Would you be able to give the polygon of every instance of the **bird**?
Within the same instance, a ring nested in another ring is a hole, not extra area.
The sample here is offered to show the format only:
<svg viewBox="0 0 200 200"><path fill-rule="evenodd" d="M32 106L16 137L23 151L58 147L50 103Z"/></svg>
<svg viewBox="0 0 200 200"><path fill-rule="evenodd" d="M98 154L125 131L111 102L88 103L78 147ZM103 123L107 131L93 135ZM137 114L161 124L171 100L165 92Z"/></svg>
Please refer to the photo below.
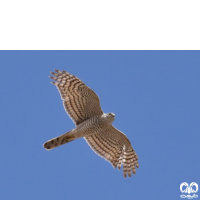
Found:
<svg viewBox="0 0 200 200"><path fill-rule="evenodd" d="M112 167L120 169L123 164L123 174L126 179L128 173L128 176L131 177L131 173L136 174L136 168L139 168L138 157L131 145L129 140L124 133L115 128L112 124L115 118L115 113L104 113L101 108L99 98L93 90L91 89L77 77L63 70L61 71L55 69L55 72L51 72L52 76L48 76L56 82L50 82L56 86L61 96L65 110L69 116L75 124L75 128L63 134L44 143L43 146L46 150L50 150L54 148L70 142L79 138L84 138L93 151L100 156L112 164Z"/></svg>

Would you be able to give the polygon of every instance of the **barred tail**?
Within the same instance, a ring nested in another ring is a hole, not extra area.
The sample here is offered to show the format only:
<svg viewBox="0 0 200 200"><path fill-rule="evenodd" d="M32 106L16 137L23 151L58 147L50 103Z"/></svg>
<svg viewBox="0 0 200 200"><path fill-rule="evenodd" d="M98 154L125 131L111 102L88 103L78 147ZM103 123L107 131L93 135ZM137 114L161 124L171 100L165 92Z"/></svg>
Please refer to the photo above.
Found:
<svg viewBox="0 0 200 200"><path fill-rule="evenodd" d="M44 143L43 147L47 150L50 150L61 145L65 144L74 140L76 138L72 135L67 133L69 133L70 132L66 133L58 137L52 139Z"/></svg>

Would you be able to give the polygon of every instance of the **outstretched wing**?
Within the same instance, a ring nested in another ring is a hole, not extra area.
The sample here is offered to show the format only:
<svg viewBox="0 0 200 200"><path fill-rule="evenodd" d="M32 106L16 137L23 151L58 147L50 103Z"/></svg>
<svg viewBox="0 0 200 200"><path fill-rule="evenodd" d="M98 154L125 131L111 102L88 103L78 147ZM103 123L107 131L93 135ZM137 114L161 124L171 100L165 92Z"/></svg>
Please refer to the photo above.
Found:
<svg viewBox="0 0 200 200"><path fill-rule="evenodd" d="M67 72L63 70L62 72L58 70L54 70L57 72L51 72L54 76L55 77L50 76L50 78L58 82L52 82L52 84L56 85L60 93L64 106L65 110L75 123L77 125L84 121L85 120L90 118L94 116L103 114L103 111L101 110L100 103L99 99L95 92L88 87L79 79L75 76L70 74Z"/></svg>
<svg viewBox="0 0 200 200"><path fill-rule="evenodd" d="M111 127L107 129L100 133L84 137L84 138L92 149L96 153L111 163L115 169L118 166L119 171L121 167L122 164L123 166L123 172L125 178L128 172L129 177L131 177L131 170L135 175L136 171L135 167L139 167L137 154L135 152L132 147L130 142L127 137L113 126L111 126Z"/></svg>

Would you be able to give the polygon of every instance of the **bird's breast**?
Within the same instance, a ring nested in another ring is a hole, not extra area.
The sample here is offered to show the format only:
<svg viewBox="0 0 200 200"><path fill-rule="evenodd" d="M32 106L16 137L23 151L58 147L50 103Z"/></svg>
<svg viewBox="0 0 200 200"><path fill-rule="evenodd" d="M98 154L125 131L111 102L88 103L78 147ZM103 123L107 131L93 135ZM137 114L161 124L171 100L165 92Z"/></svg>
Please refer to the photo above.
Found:
<svg viewBox="0 0 200 200"><path fill-rule="evenodd" d="M112 125L107 121L106 120L101 118L101 116L95 116L97 117L93 117L84 121L80 124L78 125L76 129L81 132L87 135L98 133L107 128Z"/></svg>

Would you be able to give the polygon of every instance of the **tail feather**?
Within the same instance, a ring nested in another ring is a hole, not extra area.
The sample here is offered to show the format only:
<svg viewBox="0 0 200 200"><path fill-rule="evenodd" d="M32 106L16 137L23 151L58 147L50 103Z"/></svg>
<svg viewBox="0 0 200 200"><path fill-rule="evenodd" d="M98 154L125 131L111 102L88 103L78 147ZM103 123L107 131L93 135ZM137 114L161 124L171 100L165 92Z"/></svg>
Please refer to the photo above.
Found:
<svg viewBox="0 0 200 200"><path fill-rule="evenodd" d="M70 135L68 135L64 134L64 135L54 138L44 143L43 147L47 150L50 150L61 145L65 144L74 140L75 138L74 136Z"/></svg>

